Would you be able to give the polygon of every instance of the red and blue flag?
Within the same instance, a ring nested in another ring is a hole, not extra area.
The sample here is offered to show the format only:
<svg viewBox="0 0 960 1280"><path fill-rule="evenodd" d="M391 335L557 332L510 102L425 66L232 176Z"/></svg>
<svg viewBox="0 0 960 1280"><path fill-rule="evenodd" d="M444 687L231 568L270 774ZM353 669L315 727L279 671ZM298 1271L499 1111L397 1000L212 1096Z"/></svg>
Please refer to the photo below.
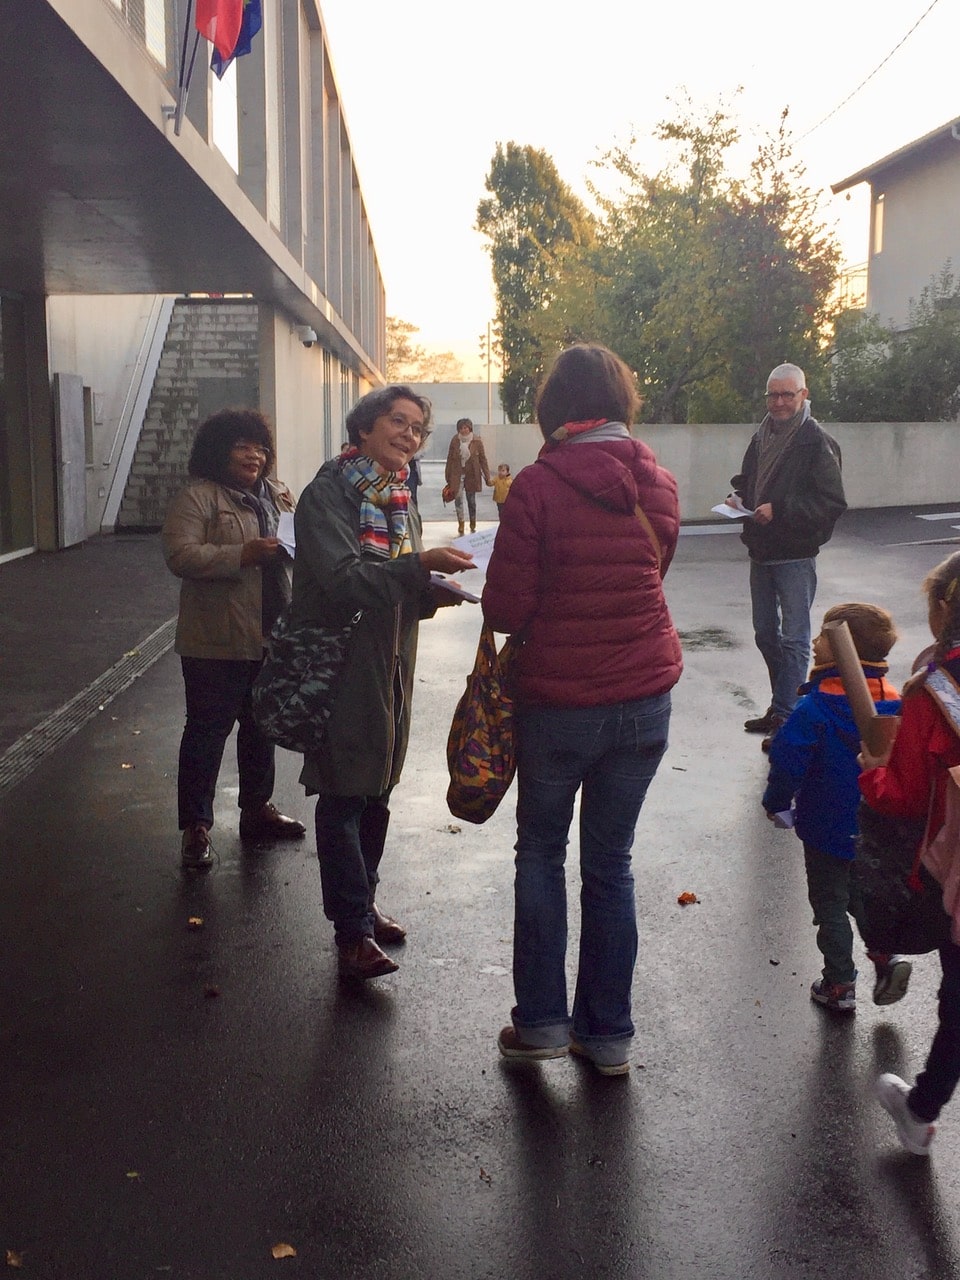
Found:
<svg viewBox="0 0 960 1280"><path fill-rule="evenodd" d="M260 31L262 24L261 0L196 0L196 26L201 35L214 45L211 61L211 68L220 79L233 59L250 52L252 39Z"/></svg>

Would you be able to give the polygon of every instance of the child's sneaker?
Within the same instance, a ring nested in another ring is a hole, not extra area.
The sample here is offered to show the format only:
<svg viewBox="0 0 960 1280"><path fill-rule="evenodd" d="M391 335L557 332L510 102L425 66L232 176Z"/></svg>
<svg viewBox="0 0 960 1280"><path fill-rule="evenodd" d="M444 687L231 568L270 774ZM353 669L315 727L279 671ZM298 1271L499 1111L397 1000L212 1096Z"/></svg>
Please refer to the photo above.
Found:
<svg viewBox="0 0 960 1280"><path fill-rule="evenodd" d="M936 1132L936 1123L922 1121L913 1114L908 1105L910 1088L904 1080L892 1073L883 1073L875 1083L875 1092L877 1099L894 1120L901 1144L911 1153L919 1155L929 1155L931 1145Z"/></svg>
<svg viewBox="0 0 960 1280"><path fill-rule="evenodd" d="M832 1010L842 1012L854 1012L856 1008L856 982L830 984L822 977L813 983L810 990L811 998L820 1005Z"/></svg>
<svg viewBox="0 0 960 1280"><path fill-rule="evenodd" d="M898 1002L906 994L912 971L912 964L902 956L894 954L886 956L870 955L876 969L876 979L873 991L873 1003L882 1007Z"/></svg>

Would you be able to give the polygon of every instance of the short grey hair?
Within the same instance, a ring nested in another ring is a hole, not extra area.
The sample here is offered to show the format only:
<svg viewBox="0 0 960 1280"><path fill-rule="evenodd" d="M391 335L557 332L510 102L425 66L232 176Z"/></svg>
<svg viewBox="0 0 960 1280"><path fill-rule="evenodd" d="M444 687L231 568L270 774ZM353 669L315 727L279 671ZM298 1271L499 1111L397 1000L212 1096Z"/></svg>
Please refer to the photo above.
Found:
<svg viewBox="0 0 960 1280"><path fill-rule="evenodd" d="M798 384L798 389L806 387L806 380L803 370L793 363L782 363L773 369L769 375L766 384L768 390L772 381L791 379L796 380Z"/></svg>

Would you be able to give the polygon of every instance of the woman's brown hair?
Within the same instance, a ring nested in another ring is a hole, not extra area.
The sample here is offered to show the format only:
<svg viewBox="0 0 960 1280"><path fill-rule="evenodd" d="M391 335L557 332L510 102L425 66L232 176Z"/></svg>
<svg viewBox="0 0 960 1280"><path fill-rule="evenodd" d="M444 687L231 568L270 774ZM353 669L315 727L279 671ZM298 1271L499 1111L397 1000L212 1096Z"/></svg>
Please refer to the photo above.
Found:
<svg viewBox="0 0 960 1280"><path fill-rule="evenodd" d="M565 423L598 419L622 422L628 426L633 422L642 402L637 390L634 375L620 357L603 345L596 343L579 343L565 349L556 358L538 392L536 403L537 419L544 437L548 438Z"/></svg>

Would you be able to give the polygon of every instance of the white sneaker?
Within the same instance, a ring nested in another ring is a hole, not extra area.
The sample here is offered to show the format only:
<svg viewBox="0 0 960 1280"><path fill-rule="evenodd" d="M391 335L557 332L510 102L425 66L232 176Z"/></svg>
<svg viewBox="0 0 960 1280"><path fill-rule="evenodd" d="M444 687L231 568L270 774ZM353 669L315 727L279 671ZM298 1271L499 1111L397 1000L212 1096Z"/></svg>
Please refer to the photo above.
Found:
<svg viewBox="0 0 960 1280"><path fill-rule="evenodd" d="M875 1093L878 1100L895 1122L900 1141L904 1148L916 1155L928 1155L936 1130L936 1123L921 1121L910 1111L907 1100L911 1087L903 1080L893 1073L883 1073L875 1083Z"/></svg>

